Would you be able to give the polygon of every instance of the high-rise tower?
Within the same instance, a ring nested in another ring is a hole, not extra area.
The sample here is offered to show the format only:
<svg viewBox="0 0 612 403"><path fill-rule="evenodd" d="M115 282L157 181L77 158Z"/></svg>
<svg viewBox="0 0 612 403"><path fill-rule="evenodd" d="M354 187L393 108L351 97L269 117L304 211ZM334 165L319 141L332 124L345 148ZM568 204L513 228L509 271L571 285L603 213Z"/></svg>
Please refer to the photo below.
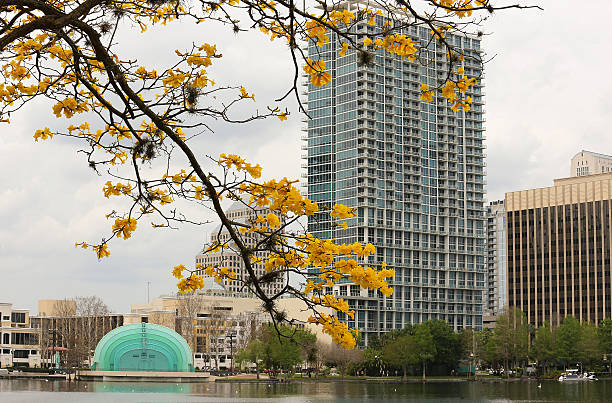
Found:
<svg viewBox="0 0 612 403"><path fill-rule="evenodd" d="M316 87L309 83L308 96L307 160L308 197L321 204L340 203L357 208L358 216L348 221L348 229L334 227L326 214L316 214L309 219L308 230L318 237L336 238L340 242L372 242L377 248L376 254L361 263L378 266L384 261L397 272L391 283L395 292L389 298L349 283L336 285L334 292L346 299L356 312L354 319L344 318L350 326L359 329L365 344L370 336L430 319L445 319L456 329L469 327L481 328L485 277L484 136L482 65L479 38L449 34L446 38L465 56L461 64L468 76L477 78L477 83L467 94L474 99L470 112L452 112L446 99L437 94L430 104L420 100L420 83L426 83L432 88L444 83L449 69L446 49L433 40L429 28L414 25L401 32L419 41L423 47L415 63L382 50L376 51L372 65L359 65L357 53L351 49L342 57L338 52L341 46L336 35L330 32L330 42L321 48L313 43L308 44L309 57L324 60L334 79L327 86ZM359 42L375 28L364 22L355 26ZM376 16L377 30L384 25L384 16ZM352 10L360 5L350 2L345 5Z"/></svg>
<svg viewBox="0 0 612 403"><path fill-rule="evenodd" d="M503 311L507 306L507 238L506 213L504 200L492 201L487 209L487 279L486 308L490 315L497 315Z"/></svg>

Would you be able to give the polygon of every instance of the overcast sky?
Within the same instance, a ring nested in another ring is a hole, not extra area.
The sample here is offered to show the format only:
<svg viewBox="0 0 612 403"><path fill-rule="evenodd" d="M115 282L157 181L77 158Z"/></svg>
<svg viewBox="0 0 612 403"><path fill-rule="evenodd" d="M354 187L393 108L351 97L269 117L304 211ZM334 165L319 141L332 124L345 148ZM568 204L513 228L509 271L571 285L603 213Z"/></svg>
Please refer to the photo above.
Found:
<svg viewBox="0 0 612 403"><path fill-rule="evenodd" d="M11 126L0 125L0 169L2 173L0 192L0 300L37 311L37 300L98 294L115 311L128 312L130 304L146 300L146 281L150 282L151 297L175 291L175 282L169 271L177 263L192 264L206 236L206 227L183 227L179 230L155 230L141 224L130 240L112 242L112 256L99 262L91 252L74 248L74 241L97 241L109 231L110 224L103 215L122 206L117 201L104 198L101 189L108 177L95 175L77 153L75 142L60 138L36 144L31 137L36 129L60 124L50 112L49 106L43 103L29 106L11 118ZM545 11L530 10L500 12L486 22L484 48L491 60L485 68L488 200L503 198L504 192L551 185L554 178L569 176L570 158L582 149L612 154L612 137L607 122L612 112L609 44L612 38L608 20L612 10L611 1L590 1L578 8L573 1L550 0L539 2ZM216 43L223 56L209 72L220 83L243 85L257 96L256 107L263 109L287 89L293 73L284 46L278 41L270 43L263 35L234 35L217 26L202 24L196 27L174 24L167 30L150 29L145 35L126 32L130 40L122 43L120 54L149 66L172 58L174 48L187 48L192 41ZM240 127L212 124L215 131L200 138L195 145L199 153L215 156L223 152L236 152L264 166L264 176L299 178L302 117L294 113L286 123L275 119ZM293 101L283 105L295 110Z"/></svg>

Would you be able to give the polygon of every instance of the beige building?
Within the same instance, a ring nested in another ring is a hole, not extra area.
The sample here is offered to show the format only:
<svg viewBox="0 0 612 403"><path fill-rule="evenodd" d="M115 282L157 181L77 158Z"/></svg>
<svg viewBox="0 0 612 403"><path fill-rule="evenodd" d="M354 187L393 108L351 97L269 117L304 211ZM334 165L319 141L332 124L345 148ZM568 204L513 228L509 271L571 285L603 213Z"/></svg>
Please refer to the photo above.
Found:
<svg viewBox="0 0 612 403"><path fill-rule="evenodd" d="M603 319L612 317L612 300L610 254L612 247L611 225L612 221L612 173L556 179L552 187L506 193L507 228L508 300L510 307L517 307L526 312L529 322L537 326L546 321L558 326L565 316L571 315L582 321L592 321L596 323Z"/></svg>
<svg viewBox="0 0 612 403"><path fill-rule="evenodd" d="M39 343L39 335L38 331L31 327L29 309L15 309L11 303L0 303L0 367L15 366L40 367L41 363L41 353Z"/></svg>
<svg viewBox="0 0 612 403"><path fill-rule="evenodd" d="M38 300L38 316L46 316L50 317L55 316L71 316L76 315L77 308L76 305L76 301L68 299L64 300L46 299L44 300Z"/></svg>
<svg viewBox="0 0 612 403"><path fill-rule="evenodd" d="M196 264L200 264L204 266L216 266L227 267L237 274L237 281L229 281L225 278L220 285L227 291L236 296L250 296L253 294L250 288L243 283L249 276L239 251L230 246L221 252L217 253L198 254L196 257ZM252 224L258 216L265 215L270 211L260 208L256 209L248 206L242 201L235 201L226 212L227 217L233 221ZM286 276L281 275L260 284L266 294L271 296L276 294L283 289L286 284ZM211 235L210 242L213 243L219 242L224 243L230 241L230 236L225 228L218 226ZM252 235L243 235L243 239L246 245L254 249L259 241L258 236ZM263 264L253 263L252 266L256 275L260 278L266 274ZM265 259L270 253L265 251L266 247L261 247L262 250L254 252L254 256L260 258ZM202 271L198 271L197 274L204 275Z"/></svg>
<svg viewBox="0 0 612 403"><path fill-rule="evenodd" d="M612 172L612 156L582 150L573 157L571 161L571 171L570 175L573 177L590 175L604 173Z"/></svg>

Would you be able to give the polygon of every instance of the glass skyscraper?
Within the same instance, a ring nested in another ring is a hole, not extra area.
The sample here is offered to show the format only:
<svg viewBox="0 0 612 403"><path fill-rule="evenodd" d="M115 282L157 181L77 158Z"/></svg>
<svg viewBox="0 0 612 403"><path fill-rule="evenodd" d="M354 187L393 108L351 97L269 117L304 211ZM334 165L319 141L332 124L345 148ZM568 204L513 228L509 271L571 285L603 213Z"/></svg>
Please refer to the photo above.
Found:
<svg viewBox="0 0 612 403"><path fill-rule="evenodd" d="M356 313L354 319L341 316L350 326L359 329L364 344L374 335L431 319L444 319L456 329L482 327L483 294L485 289L485 233L486 209L484 205L484 119L481 51L479 38L448 34L447 39L465 55L465 60L455 62L453 69L461 65L468 76L477 78L477 84L467 92L474 99L470 112L452 112L449 103L437 92L432 103L420 101L420 83L426 83L432 88L445 83L448 71L447 50L433 39L428 27L409 27L404 33L423 45L416 62L379 50L375 52L371 65L359 64L357 52L350 50L342 57L338 53L341 46L335 34L329 33L330 41L322 49L313 43L308 43L308 55L314 60L323 59L333 78L328 86L318 87L308 84L308 112L306 168L308 196L320 204L332 205L338 203L357 208L358 216L349 220L347 230L333 225L326 213L316 214L309 219L308 230L316 236L336 239L340 242L371 242L377 247L376 254L359 263L379 267L384 260L397 274L390 282L395 292L390 298L348 283L335 285L333 292L347 300ZM366 36L376 28L362 22L354 28L356 33ZM378 15L376 25L380 28L385 21Z"/></svg>

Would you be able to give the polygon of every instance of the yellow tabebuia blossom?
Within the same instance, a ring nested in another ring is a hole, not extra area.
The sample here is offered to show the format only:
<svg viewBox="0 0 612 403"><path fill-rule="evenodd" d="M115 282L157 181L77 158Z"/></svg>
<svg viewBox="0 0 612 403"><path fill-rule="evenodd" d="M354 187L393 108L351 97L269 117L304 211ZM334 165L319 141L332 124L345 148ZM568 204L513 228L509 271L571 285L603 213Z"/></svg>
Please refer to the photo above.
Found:
<svg viewBox="0 0 612 403"><path fill-rule="evenodd" d="M35 132L34 137L35 141L37 141L40 139L44 140L49 139L53 137L53 133L51 132L49 128L45 127L44 129L40 130L40 129Z"/></svg>
<svg viewBox="0 0 612 403"><path fill-rule="evenodd" d="M64 100L59 102L53 106L53 111L55 115L59 118L63 113L65 117L70 118L75 114L85 112L89 110L86 102L78 103L76 99L72 98L68 98Z"/></svg>
<svg viewBox="0 0 612 403"><path fill-rule="evenodd" d="M177 278L180 279L184 277L183 274L183 272L187 270L185 266L181 264L176 266L175 266L172 271L172 275Z"/></svg>
<svg viewBox="0 0 612 403"><path fill-rule="evenodd" d="M239 171L244 170L248 172L252 177L256 179L261 176L261 168L258 164L254 165L247 163L244 159L237 155L233 154L228 154L222 153L219 158L218 164L230 168L234 167Z"/></svg>
<svg viewBox="0 0 612 403"><path fill-rule="evenodd" d="M338 219L342 219L354 217L356 216L355 210L354 208L350 208L344 205L338 204L333 205L333 210L330 214L330 216Z"/></svg>
<svg viewBox="0 0 612 403"><path fill-rule="evenodd" d="M117 237L125 239L130 239L132 232L136 229L137 223L137 219L131 218L123 219L117 218L114 223L112 228L114 233L116 233Z"/></svg>
<svg viewBox="0 0 612 403"><path fill-rule="evenodd" d="M270 228L275 228L280 226L281 224L279 217L275 214L270 212L266 215L266 219L267 223Z"/></svg>
<svg viewBox="0 0 612 403"><path fill-rule="evenodd" d="M324 60L314 61L308 57L306 65L302 68L306 73L310 75L310 82L315 86L319 87L328 84L331 80L331 74L325 72L325 64Z"/></svg>
<svg viewBox="0 0 612 403"><path fill-rule="evenodd" d="M347 43L343 43L342 46L341 50L339 52L339 56L344 57L349 48L349 44Z"/></svg>
<svg viewBox="0 0 612 403"><path fill-rule="evenodd" d="M132 188L128 185L124 185L120 183L113 185L111 181L107 181L103 189L104 195L107 199L108 198L112 195L118 196L119 195L124 194L128 194L131 192Z"/></svg>
<svg viewBox="0 0 612 403"><path fill-rule="evenodd" d="M250 96L247 91L244 87L241 87L240 90L240 94L241 98L251 98L254 102L255 100L255 98L254 94L250 94Z"/></svg>
<svg viewBox="0 0 612 403"><path fill-rule="evenodd" d="M202 276L197 275L193 273L188 277L183 278L178 282L177 286L179 293L183 294L186 293L193 292L204 287L204 282Z"/></svg>
<svg viewBox="0 0 612 403"><path fill-rule="evenodd" d="M101 244L103 245L96 245L92 246L92 247L98 258L99 259L110 256L110 252L106 244Z"/></svg>
<svg viewBox="0 0 612 403"><path fill-rule="evenodd" d="M323 332L330 335L334 343L339 344L346 349L351 349L355 347L356 343L354 334L349 329L346 323L340 322L336 316L320 313L317 317L313 316L309 317L308 322L319 324L323 327Z"/></svg>
<svg viewBox="0 0 612 403"><path fill-rule="evenodd" d="M432 102L434 94L432 90L429 90L429 86L428 85L423 83L420 87L421 91L421 94L420 99L425 101L426 102Z"/></svg>

